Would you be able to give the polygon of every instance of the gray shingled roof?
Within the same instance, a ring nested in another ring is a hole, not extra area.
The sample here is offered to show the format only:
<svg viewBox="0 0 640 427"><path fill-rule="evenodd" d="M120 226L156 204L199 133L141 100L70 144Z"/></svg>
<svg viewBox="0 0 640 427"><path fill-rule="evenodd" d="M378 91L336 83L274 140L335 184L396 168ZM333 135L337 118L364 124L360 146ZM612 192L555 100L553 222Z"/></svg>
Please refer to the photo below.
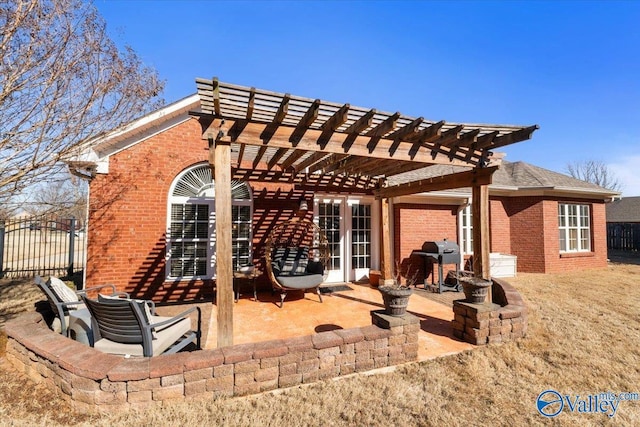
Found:
<svg viewBox="0 0 640 427"><path fill-rule="evenodd" d="M491 188L501 188L510 187L514 189L541 189L574 190L591 192L598 194L610 196L617 193L594 184L523 162L511 162L503 161L501 167L494 173ZM435 165L395 176L389 178L389 185L393 185L469 170L467 167L443 165Z"/></svg>
<svg viewBox="0 0 640 427"><path fill-rule="evenodd" d="M606 205L606 222L640 222L640 197L626 197L621 199L620 199Z"/></svg>

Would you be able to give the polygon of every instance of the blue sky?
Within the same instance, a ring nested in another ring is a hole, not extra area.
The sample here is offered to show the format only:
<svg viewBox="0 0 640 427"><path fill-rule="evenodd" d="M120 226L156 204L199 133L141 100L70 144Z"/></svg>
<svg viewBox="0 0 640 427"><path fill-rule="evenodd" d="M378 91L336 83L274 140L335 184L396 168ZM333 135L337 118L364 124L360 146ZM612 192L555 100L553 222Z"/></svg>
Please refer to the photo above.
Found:
<svg viewBox="0 0 640 427"><path fill-rule="evenodd" d="M106 21L110 35L120 45L129 45L166 80L165 100L170 103L195 92L195 77L217 77L226 82L365 107L430 119L458 122L540 125L533 139L505 148L509 162L521 160L562 173L569 162L596 160L604 161L624 185L623 196L640 196L640 2L624 1L553 2L549 1L446 2L426 1L278 1L234 2L208 1L128 1L94 0Z"/></svg>

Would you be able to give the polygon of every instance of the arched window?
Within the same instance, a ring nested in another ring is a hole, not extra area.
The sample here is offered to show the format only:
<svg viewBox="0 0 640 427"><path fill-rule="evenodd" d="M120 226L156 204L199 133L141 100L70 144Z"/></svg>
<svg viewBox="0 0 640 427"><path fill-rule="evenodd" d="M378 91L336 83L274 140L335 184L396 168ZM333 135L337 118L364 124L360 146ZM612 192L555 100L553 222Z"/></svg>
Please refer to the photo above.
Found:
<svg viewBox="0 0 640 427"><path fill-rule="evenodd" d="M200 278L204 279L215 278L216 272L215 200L215 186L209 165L198 165L184 171L175 179L170 191L168 208L167 245L167 277L172 279L179 278ZM243 181L232 181L232 240L234 269L252 262L252 235L252 196L250 187Z"/></svg>

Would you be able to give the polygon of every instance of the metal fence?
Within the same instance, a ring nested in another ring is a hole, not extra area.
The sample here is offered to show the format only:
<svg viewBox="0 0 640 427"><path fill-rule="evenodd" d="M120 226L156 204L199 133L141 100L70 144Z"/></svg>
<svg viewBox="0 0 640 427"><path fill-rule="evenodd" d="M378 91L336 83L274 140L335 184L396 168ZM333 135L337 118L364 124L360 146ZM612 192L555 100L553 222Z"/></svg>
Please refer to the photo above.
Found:
<svg viewBox="0 0 640 427"><path fill-rule="evenodd" d="M66 275L70 276L84 268L86 259L86 233L75 218L62 218L47 216L0 220L0 278L32 277L36 275Z"/></svg>
<svg viewBox="0 0 640 427"><path fill-rule="evenodd" d="M608 249L613 250L618 250L634 252L640 251L640 223L609 223L607 226L607 241Z"/></svg>

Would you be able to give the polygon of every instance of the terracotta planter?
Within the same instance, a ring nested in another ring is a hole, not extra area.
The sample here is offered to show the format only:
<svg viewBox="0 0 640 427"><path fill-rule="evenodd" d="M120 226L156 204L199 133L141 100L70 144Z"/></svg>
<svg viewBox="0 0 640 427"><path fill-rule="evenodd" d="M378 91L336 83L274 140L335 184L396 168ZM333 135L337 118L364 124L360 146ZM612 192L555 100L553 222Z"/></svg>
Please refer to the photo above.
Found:
<svg viewBox="0 0 640 427"><path fill-rule="evenodd" d="M463 288L465 296L467 302L476 303L481 303L485 302L486 297L488 294L488 290L492 283L491 281L476 277L461 277L459 280Z"/></svg>
<svg viewBox="0 0 640 427"><path fill-rule="evenodd" d="M381 274L381 272L376 270L370 270L369 275L369 283L372 288L378 288L380 280Z"/></svg>
<svg viewBox="0 0 640 427"><path fill-rule="evenodd" d="M385 313L392 316L402 316L406 314L409 298L413 292L413 289L409 288L403 288L392 285L383 285L378 287L378 289L382 295L385 308Z"/></svg>

